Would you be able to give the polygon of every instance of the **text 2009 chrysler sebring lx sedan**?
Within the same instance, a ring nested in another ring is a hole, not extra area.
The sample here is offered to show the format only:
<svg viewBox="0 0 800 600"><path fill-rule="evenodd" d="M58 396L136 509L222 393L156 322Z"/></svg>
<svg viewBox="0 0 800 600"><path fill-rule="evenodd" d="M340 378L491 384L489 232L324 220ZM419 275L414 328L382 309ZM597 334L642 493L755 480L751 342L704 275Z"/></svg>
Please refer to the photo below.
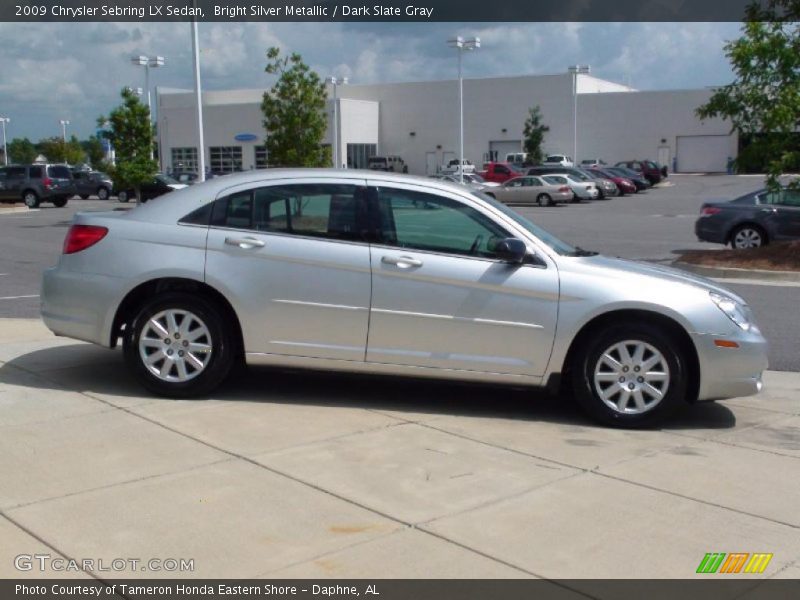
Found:
<svg viewBox="0 0 800 600"><path fill-rule="evenodd" d="M549 386L568 381L582 406L598 420L623 426L651 424L682 403L748 395L759 392L767 347L744 300L710 281L675 270L601 256L569 246L491 198L458 185L407 176L372 172L317 170L272 170L233 175L181 190L129 211L76 214L57 267L44 272L42 313L45 322L55 333L113 348L121 337L126 360L142 384L153 393L175 397L207 394L225 379L235 361L272 365Z"/></svg>

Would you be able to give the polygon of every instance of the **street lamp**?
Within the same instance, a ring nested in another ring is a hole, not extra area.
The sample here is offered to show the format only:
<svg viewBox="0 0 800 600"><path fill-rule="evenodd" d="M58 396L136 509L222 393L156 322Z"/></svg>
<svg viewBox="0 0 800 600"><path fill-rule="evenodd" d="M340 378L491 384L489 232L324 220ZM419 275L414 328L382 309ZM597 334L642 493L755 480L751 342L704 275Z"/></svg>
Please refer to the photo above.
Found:
<svg viewBox="0 0 800 600"><path fill-rule="evenodd" d="M464 39L461 35L455 38L447 41L448 45L457 49L458 53L458 70L459 92L459 101L460 105L459 112L460 126L459 130L460 132L459 171L460 182L463 184L464 159L464 135L463 112L463 89L462 66L462 54L464 50L473 50L480 47L480 38L477 37L469 39Z"/></svg>
<svg viewBox="0 0 800 600"><path fill-rule="evenodd" d="M333 105L334 109L333 114L333 160L334 168L339 168L339 145L338 110L337 91L338 85L348 85L348 77L339 78L335 77L328 77L325 82L333 86Z"/></svg>
<svg viewBox="0 0 800 600"><path fill-rule="evenodd" d="M0 124L2 124L3 139L4 161L5 165L8 166L8 156L6 134L6 124L10 123L11 119L6 117L0 117Z"/></svg>
<svg viewBox="0 0 800 600"><path fill-rule="evenodd" d="M574 65L568 67L568 72L572 74L573 111L573 160L577 165L577 95L577 78L578 74L589 74L591 69L589 65Z"/></svg>
<svg viewBox="0 0 800 600"><path fill-rule="evenodd" d="M199 49L199 38L197 17L192 19L192 44L195 94L196 112L198 135L198 147L197 154L198 160L197 169L198 181L201 182L205 181L205 163L204 140L203 117L202 104L201 81ZM163 154L163 147L160 153ZM193 4L196 9L196 3Z"/></svg>
<svg viewBox="0 0 800 600"><path fill-rule="evenodd" d="M164 66L165 62L165 58L161 56L150 57L142 55L131 57L131 63L136 66L141 66L145 68L145 88L147 96L147 102L148 108L152 116L151 96L149 80L150 72L150 68L155 68Z"/></svg>
<svg viewBox="0 0 800 600"><path fill-rule="evenodd" d="M62 137L65 144L66 144L66 126L70 124L70 120L65 120L61 119L60 122L62 129Z"/></svg>

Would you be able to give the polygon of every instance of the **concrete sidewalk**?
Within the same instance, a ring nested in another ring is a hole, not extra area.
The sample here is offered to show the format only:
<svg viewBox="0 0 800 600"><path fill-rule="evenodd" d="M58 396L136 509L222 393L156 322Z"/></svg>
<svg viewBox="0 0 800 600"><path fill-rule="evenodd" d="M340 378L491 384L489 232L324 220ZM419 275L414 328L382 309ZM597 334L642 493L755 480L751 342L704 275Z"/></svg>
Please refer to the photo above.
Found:
<svg viewBox="0 0 800 600"><path fill-rule="evenodd" d="M775 555L764 574L738 577L800 577L800 374L769 372L761 396L689 407L658 431L621 431L594 426L572 404L526 390L252 369L207 400L177 401L149 397L129 376L120 353L52 336L39 321L3 319L0 330L0 577L63 576L62 572L16 571L14 557L39 553L111 563L112 559L194 559L194 571L179 573L126 568L119 572L72 573L76 576L128 577L567 578L690 578L706 552L767 552Z"/></svg>

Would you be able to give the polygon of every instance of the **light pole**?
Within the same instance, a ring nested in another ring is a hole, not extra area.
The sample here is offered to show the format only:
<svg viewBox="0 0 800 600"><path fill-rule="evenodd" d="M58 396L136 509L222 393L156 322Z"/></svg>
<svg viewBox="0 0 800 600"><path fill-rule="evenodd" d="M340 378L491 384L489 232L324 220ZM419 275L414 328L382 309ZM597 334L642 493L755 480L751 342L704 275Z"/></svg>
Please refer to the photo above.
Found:
<svg viewBox="0 0 800 600"><path fill-rule="evenodd" d="M11 122L10 118L6 117L0 117L0 124L2 124L3 139L4 161L5 165L8 166L8 153L7 149L6 128L6 124Z"/></svg>
<svg viewBox="0 0 800 600"><path fill-rule="evenodd" d="M333 86L333 105L334 109L333 114L333 160L334 168L340 168L339 159L339 146L338 109L337 91L338 85L348 85L348 77L339 78L335 77L328 77L325 82Z"/></svg>
<svg viewBox="0 0 800 600"><path fill-rule="evenodd" d="M198 23L196 17L192 21L192 43L194 74L195 94L196 112L198 135L198 147L197 154L198 162L197 169L198 181L202 183L205 179L205 164L204 141L203 116L201 90Z"/></svg>
<svg viewBox="0 0 800 600"><path fill-rule="evenodd" d="M590 73L590 65L574 65L568 67L568 72L572 74L573 111L573 155L572 157L574 164L577 164L577 97L577 78L578 74L586 74Z"/></svg>
<svg viewBox="0 0 800 600"><path fill-rule="evenodd" d="M150 68L155 68L164 66L165 62L165 58L162 56L156 56L150 57L142 55L131 57L131 63L136 66L143 66L145 69L145 86L149 116L150 121L152 122L152 109L150 85L149 79L150 75ZM154 155L151 140L150 157L152 161Z"/></svg>
<svg viewBox="0 0 800 600"><path fill-rule="evenodd" d="M66 136L66 126L70 124L70 120L65 120L61 119L60 122L62 129L62 138L65 144L66 144L67 141Z"/></svg>
<svg viewBox="0 0 800 600"><path fill-rule="evenodd" d="M464 157L464 134L463 111L463 89L462 66L462 54L464 50L473 50L480 47L480 38L477 37L469 39L464 39L461 35L447 41L448 45L457 49L458 55L459 108L459 120L460 124L459 129L459 175L460 181L463 185Z"/></svg>

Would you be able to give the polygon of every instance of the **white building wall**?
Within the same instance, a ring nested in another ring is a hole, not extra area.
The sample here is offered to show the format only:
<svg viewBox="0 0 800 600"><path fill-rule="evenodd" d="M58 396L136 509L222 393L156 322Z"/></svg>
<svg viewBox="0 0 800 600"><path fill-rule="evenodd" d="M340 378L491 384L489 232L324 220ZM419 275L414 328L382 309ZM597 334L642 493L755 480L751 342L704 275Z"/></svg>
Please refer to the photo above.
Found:
<svg viewBox="0 0 800 600"><path fill-rule="evenodd" d="M729 135L730 125L717 119L702 123L695 117L695 109L710 97L711 90L690 90L639 92L625 86L583 75L578 80L578 159L599 157L611 163L621 160L648 158L670 162L676 153L677 137ZM379 155L398 155L404 158L411 173L425 174L428 163L442 165L446 157L457 156L459 140L458 80L426 82L340 86L341 156L344 163L347 143L377 143ZM529 107L540 105L544 123L551 127L544 144L544 152L573 154L573 112L572 75L565 73L557 75L464 79L464 157L479 165L483 162L493 142L499 147L511 147L520 142ZM204 118L206 126L206 145L244 145L244 169L254 163L253 146L264 142L241 143L233 141L236 133L255 133L263 137L260 106L263 90L237 90L229 92L211 92L204 94ZM164 156L169 159L169 147L196 145L192 93L173 93L160 96L159 125L163 120ZM736 156L738 142L735 136L729 136L730 157ZM329 132L324 142L330 143L332 120L329 115Z"/></svg>

